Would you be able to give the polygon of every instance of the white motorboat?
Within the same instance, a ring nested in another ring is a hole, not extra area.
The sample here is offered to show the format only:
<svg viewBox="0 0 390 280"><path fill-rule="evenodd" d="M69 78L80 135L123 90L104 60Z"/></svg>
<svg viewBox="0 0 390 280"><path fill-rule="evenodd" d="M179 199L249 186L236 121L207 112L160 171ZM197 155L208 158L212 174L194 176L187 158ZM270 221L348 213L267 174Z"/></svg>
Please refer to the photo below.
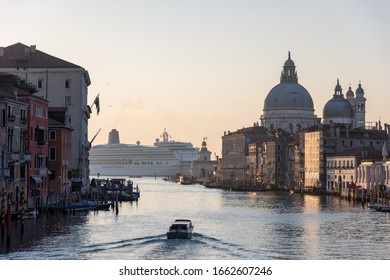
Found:
<svg viewBox="0 0 390 280"><path fill-rule="evenodd" d="M184 219L176 219L169 228L169 230L167 233L167 239L190 239L192 236L192 232L194 227L191 221L192 220Z"/></svg>

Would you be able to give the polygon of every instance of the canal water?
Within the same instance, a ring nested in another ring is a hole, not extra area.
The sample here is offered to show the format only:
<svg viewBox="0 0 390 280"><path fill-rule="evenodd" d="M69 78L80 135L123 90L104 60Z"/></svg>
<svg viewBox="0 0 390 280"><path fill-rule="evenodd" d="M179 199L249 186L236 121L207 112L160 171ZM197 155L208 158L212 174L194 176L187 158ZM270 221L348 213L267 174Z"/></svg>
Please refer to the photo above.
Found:
<svg viewBox="0 0 390 280"><path fill-rule="evenodd" d="M180 185L164 181L160 178L138 178L133 181L141 189L141 196L138 202L122 202L119 206L119 212L108 210L81 212L74 214L45 214L33 220L26 220L24 234L20 233L20 221L13 221L12 226L13 237L7 247L6 236L2 236L0 245L0 259L83 260L219 260L328 260L332 259L363 260L390 259L390 217L388 213L376 212L359 204L333 197L292 194L285 192L234 192L215 189L208 189L200 185ZM166 233L170 224L177 218L191 219L195 227L193 237L189 240L167 240Z"/></svg>

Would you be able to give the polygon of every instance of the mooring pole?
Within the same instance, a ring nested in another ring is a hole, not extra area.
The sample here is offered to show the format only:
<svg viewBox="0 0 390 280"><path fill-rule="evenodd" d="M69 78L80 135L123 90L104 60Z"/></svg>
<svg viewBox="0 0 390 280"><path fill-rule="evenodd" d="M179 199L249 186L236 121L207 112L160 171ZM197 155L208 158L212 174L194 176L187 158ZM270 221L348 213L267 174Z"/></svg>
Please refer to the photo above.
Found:
<svg viewBox="0 0 390 280"><path fill-rule="evenodd" d="M3 186L2 190L1 205L1 235L4 236L5 230L5 190Z"/></svg>
<svg viewBox="0 0 390 280"><path fill-rule="evenodd" d="M12 204L10 200L8 201L7 214L7 246L10 246L11 238L11 208Z"/></svg>
<svg viewBox="0 0 390 280"><path fill-rule="evenodd" d="M25 200L24 186L22 186L21 193L21 231L22 235L24 232L24 225L25 213L24 198Z"/></svg>
<svg viewBox="0 0 390 280"><path fill-rule="evenodd" d="M119 211L118 206L118 189L116 189L116 213L117 215Z"/></svg>

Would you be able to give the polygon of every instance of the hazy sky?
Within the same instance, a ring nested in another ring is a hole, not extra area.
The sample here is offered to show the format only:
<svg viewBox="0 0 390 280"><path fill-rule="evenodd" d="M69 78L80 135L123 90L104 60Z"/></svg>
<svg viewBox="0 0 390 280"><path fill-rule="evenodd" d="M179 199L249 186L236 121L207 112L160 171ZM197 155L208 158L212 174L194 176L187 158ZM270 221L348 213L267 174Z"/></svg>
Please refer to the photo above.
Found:
<svg viewBox="0 0 390 280"><path fill-rule="evenodd" d="M385 0L373 1L321 1L179 0L102 1L98 0L36 1L25 0L13 1L0 0L1 8L0 46L7 46L19 42L28 45L37 45L37 49L79 65L88 70L92 83L89 89L89 104L100 93L101 111L98 117L95 110L89 122L90 139L101 128L102 130L93 144L107 143L109 131L114 128L120 131L120 142L151 144L160 136L165 127L174 140L189 141L200 147L203 137L207 137L209 149L214 153L221 154L221 138L226 130L234 131L240 128L250 126L259 119L262 113L264 100L271 88L279 83L282 67L289 51L295 63L300 84L306 88L313 98L316 116L322 117L322 110L326 102L332 98L337 77L345 94L350 84L354 92L361 80L367 99L367 121L390 122L390 92L389 88L390 66L390 1Z"/></svg>

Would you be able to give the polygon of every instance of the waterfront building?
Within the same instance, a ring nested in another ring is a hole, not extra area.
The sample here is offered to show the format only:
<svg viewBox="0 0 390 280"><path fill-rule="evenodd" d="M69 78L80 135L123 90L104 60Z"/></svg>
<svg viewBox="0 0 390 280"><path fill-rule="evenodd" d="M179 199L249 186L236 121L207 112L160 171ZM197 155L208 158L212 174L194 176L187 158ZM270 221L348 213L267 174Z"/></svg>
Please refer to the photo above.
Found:
<svg viewBox="0 0 390 280"><path fill-rule="evenodd" d="M367 189L367 187L370 183L367 184L367 176L362 176L363 174L367 174L367 169L371 169L373 166L373 161L381 160L382 156L380 151L373 147L357 147L350 149L335 154L335 155L326 157L326 192L330 194L337 194L346 197L350 196L351 190L360 188Z"/></svg>
<svg viewBox="0 0 390 280"><path fill-rule="evenodd" d="M73 129L65 123L67 111L66 107L58 107L56 108L49 108L48 150L48 168L50 172L49 181L50 195L54 196L58 194L71 193L71 185L72 171L71 167L72 157L72 146L71 137Z"/></svg>
<svg viewBox="0 0 390 280"><path fill-rule="evenodd" d="M374 190L375 186L380 185L384 185L386 181L386 171L384 163L382 160L368 160L361 162L357 169L357 184L366 190L370 193Z"/></svg>
<svg viewBox="0 0 390 280"><path fill-rule="evenodd" d="M248 144L248 154L247 158L248 168L248 176L250 181L254 183L259 181L260 177L260 166L261 168L260 161L261 157L259 155L263 141L259 140L261 141L255 141Z"/></svg>
<svg viewBox="0 0 390 280"><path fill-rule="evenodd" d="M390 185L390 159L386 158L382 160L384 160L383 166L384 164L384 168L385 178L384 183L387 187L388 189ZM387 154L387 151L386 152Z"/></svg>
<svg viewBox="0 0 390 280"><path fill-rule="evenodd" d="M249 144L269 137L268 130L264 127L255 124L254 126L240 129L234 132L224 132L222 139L222 157L221 176L223 180L227 180L232 183L240 181L248 181L250 178L248 159L248 146Z"/></svg>
<svg viewBox="0 0 390 280"><path fill-rule="evenodd" d="M288 57L284 64L280 79L280 83L271 89L264 101L263 114L261 117L261 125L272 131L276 129L282 129L294 134L301 129L312 126L319 122L314 112L314 107L312 98L309 92L302 85L298 83L298 78L294 61L291 58L290 51Z"/></svg>
<svg viewBox="0 0 390 280"><path fill-rule="evenodd" d="M389 137L388 130L368 129L359 128L351 129L348 124L337 124L331 123L312 127L310 130L304 131L304 145L303 143L304 151L305 166L304 177L304 186L307 188L317 188L322 190L326 190L326 159L331 156L333 156L340 152L357 147L371 147L380 151L384 145L389 146Z"/></svg>
<svg viewBox="0 0 390 280"><path fill-rule="evenodd" d="M27 145L27 150L31 157L31 163L28 168L28 179L27 183L28 189L28 205L36 206L45 204L49 193L48 184L48 175L49 173L47 167L48 145L47 141L48 121L48 101L34 94L24 92L21 92L18 96L20 100L24 101L28 105L27 114L27 127L26 131Z"/></svg>
<svg viewBox="0 0 390 280"><path fill-rule="evenodd" d="M89 183L89 170L88 153L89 149L88 134L88 120L90 117L90 110L87 103L88 91L88 87L91 83L88 71L82 67L72 63L48 54L37 49L35 45L27 46L21 43L17 43L6 47L0 47L0 70L6 72L14 74L22 78L25 82L35 84L38 90L37 96L49 101L49 107L67 107L69 112L68 117L68 121L74 130L72 134L72 184L80 187Z"/></svg>
<svg viewBox="0 0 390 280"><path fill-rule="evenodd" d="M0 117L0 150L1 157L0 162L1 166L0 181L0 190L5 199L5 203L11 202L13 206L12 211L20 209L19 204L22 192L26 195L28 194L28 168L31 161L31 155L29 155L27 139L28 132L27 115L28 105L18 98L24 91L14 86L15 80L13 76L1 73L0 78L0 108L1 112ZM25 89L28 89L27 84Z"/></svg>
<svg viewBox="0 0 390 280"><path fill-rule="evenodd" d="M293 140L291 134L281 129L279 129L274 131L272 137L269 137L263 141L261 147L259 147L260 152L259 153L259 180L257 180L263 184L272 186L283 187L290 186L292 178L290 178L289 165L289 143Z"/></svg>
<svg viewBox="0 0 390 280"><path fill-rule="evenodd" d="M207 145L206 138L204 138L202 142L202 145L200 149L197 153L197 160L191 162L191 168L190 173L194 180L200 182L205 182L210 181L214 179L216 174L216 170L217 160L211 160L211 151L208 150Z"/></svg>

